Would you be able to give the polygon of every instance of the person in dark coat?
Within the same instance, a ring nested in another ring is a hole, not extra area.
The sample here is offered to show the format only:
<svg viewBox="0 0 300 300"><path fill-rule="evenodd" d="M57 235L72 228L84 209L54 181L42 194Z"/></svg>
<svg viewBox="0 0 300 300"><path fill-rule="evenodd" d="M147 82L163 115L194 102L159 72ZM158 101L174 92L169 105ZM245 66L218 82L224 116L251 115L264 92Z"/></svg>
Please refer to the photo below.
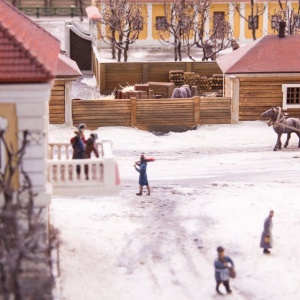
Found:
<svg viewBox="0 0 300 300"><path fill-rule="evenodd" d="M150 188L147 177L147 172L146 174L147 168L147 161L143 153L142 153L140 157L140 161L135 163L134 166L135 170L140 173L139 180L139 193L135 194L139 196L142 196L143 186L146 186L148 191L147 195L150 195Z"/></svg>
<svg viewBox="0 0 300 300"><path fill-rule="evenodd" d="M89 138L86 143L85 152L84 158L86 159L91 158L91 154L94 153L97 158L99 158L99 154L95 143L97 138L98 138L97 134L93 133L91 133ZM88 174L89 166L87 165L85 165L85 173L87 181L89 179Z"/></svg>
<svg viewBox="0 0 300 300"><path fill-rule="evenodd" d="M71 140L72 143L73 153L72 159L84 159L85 149L84 143L82 139L82 135L80 131L75 131L75 135ZM77 177L78 179L80 176L80 165L76 165L76 169Z"/></svg>
<svg viewBox="0 0 300 300"><path fill-rule="evenodd" d="M222 294L222 292L220 292L219 287L222 283L225 287L227 293L231 293L230 284L229 286L230 271L229 269L230 267L234 268L234 263L230 257L229 256L225 256L225 250L223 247L219 246L217 249L218 256L216 260L214 261L215 273L216 286L216 290L218 294Z"/></svg>
<svg viewBox="0 0 300 300"><path fill-rule="evenodd" d="M263 252L264 254L268 254L272 253L268 250L273 247L272 226L273 227L272 219L274 214L274 212L272 209L269 213L269 216L265 219L264 224L264 228L261 236L260 247L264 249Z"/></svg>

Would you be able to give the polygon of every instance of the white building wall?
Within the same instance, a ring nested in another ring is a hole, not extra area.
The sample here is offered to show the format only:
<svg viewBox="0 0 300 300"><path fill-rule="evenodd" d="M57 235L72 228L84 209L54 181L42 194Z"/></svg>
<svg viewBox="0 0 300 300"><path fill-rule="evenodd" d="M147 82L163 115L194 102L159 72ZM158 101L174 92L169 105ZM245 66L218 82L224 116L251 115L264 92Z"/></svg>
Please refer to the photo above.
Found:
<svg viewBox="0 0 300 300"><path fill-rule="evenodd" d="M33 191L39 193L35 203L43 206L48 204L51 199L51 189L47 183L47 164L48 142L48 113L49 101L51 93L52 84L48 83L43 84L20 84L0 85L0 103L16 103L18 134L19 141L21 141L24 130L28 130L31 134L30 138L30 142L26 148L26 153L23 161L24 165L24 169L32 180L33 187Z"/></svg>

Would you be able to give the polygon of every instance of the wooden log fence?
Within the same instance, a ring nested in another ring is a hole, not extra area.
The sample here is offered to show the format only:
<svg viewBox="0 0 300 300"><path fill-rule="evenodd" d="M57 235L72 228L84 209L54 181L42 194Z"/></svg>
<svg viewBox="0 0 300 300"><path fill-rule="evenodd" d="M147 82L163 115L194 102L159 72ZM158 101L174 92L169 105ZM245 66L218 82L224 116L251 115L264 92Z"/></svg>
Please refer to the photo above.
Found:
<svg viewBox="0 0 300 300"><path fill-rule="evenodd" d="M135 127L139 129L153 131L182 131L191 129L200 124L231 124L231 98L213 97L199 97L197 96L193 98L183 99L141 99L137 100L136 98L115 100L73 100L72 107L73 121L74 125L84 122L87 126L91 130L107 126L118 126Z"/></svg>

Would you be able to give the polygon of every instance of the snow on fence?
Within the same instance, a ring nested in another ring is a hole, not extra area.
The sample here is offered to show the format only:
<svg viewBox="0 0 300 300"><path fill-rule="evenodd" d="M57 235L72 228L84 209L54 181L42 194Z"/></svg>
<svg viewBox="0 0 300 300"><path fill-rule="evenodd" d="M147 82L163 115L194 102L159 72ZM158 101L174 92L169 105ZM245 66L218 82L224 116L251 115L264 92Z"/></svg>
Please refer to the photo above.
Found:
<svg viewBox="0 0 300 300"><path fill-rule="evenodd" d="M117 162L111 150L111 141L103 141L97 144L100 158L93 157L89 159L72 159L72 148L70 144L62 143L53 143L49 144L48 175L48 180L52 185L55 194L72 195L78 195L83 194L96 193L100 195L116 193L120 190L120 180Z"/></svg>
<svg viewBox="0 0 300 300"><path fill-rule="evenodd" d="M199 124L231 124L231 97L198 97L184 99L141 99L137 100L137 98L112 100L72 100L72 112L74 125L82 122L86 123L88 127L93 130L99 127L110 126L120 126L135 127L143 130L158 131L181 131L193 128Z"/></svg>

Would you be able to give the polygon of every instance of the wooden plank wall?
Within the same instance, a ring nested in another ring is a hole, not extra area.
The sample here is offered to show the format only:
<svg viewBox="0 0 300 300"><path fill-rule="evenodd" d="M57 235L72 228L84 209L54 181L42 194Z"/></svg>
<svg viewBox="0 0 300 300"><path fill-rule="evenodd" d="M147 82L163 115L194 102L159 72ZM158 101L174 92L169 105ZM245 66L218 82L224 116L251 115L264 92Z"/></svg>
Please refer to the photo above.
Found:
<svg viewBox="0 0 300 300"><path fill-rule="evenodd" d="M200 124L231 124L231 98L227 97L226 98L220 97L201 97L200 100Z"/></svg>
<svg viewBox="0 0 300 300"><path fill-rule="evenodd" d="M216 62L147 62L107 63L100 63L95 55L93 55L93 71L102 94L110 94L114 89L118 89L122 86L131 85L142 83L147 83L148 81L165 82L170 82L169 77L169 70L180 70L194 72L200 75L209 77L215 74L223 74Z"/></svg>
<svg viewBox="0 0 300 300"><path fill-rule="evenodd" d="M282 106L283 97L282 88L282 84L299 84L300 78L285 77L279 77L259 78L240 78L240 102L239 107L240 111L239 115L240 117L240 121L245 121L260 120L261 113L272 107ZM290 117L300 117L300 109L289 109L288 112Z"/></svg>
<svg viewBox="0 0 300 300"><path fill-rule="evenodd" d="M89 129L97 129L98 127L113 126L131 126L131 100L72 100L72 106L73 124L85 123Z"/></svg>
<svg viewBox="0 0 300 300"><path fill-rule="evenodd" d="M138 100L134 98L127 100L73 100L72 110L73 116L73 122L75 125L82 122L86 123L88 128L92 130L100 127L109 126L130 126L145 130L154 131L183 131L194 127L199 124L231 124L231 119L230 108L231 102L230 98L213 97L209 98L196 97L188 99L152 99Z"/></svg>
<svg viewBox="0 0 300 300"><path fill-rule="evenodd" d="M54 85L51 91L51 96L49 104L49 120L50 124L64 124L65 122L65 82L56 80L55 81Z"/></svg>

